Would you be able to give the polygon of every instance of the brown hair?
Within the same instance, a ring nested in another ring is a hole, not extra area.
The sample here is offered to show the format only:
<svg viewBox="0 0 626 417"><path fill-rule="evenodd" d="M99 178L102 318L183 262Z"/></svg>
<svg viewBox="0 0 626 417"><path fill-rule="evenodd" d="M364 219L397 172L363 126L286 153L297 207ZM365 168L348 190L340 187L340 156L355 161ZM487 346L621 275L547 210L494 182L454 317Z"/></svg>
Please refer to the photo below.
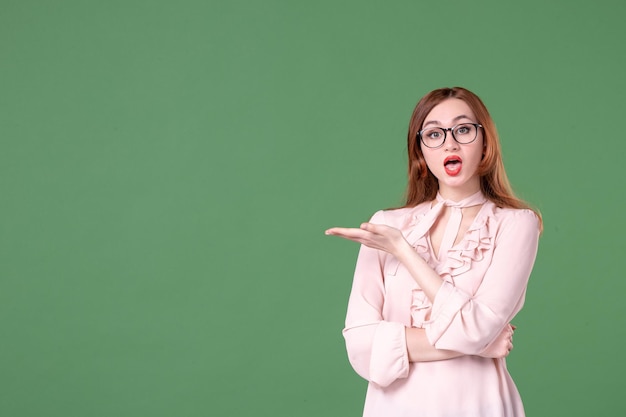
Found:
<svg viewBox="0 0 626 417"><path fill-rule="evenodd" d="M425 119L434 107L446 100L452 98L463 100L471 109L476 117L476 121L483 126L484 156L476 171L480 177L481 190L485 197L500 207L520 209L522 208L533 209L523 201L516 197L511 187L505 171L502 159L500 143L495 125L486 107L479 97L470 91L460 87L435 89L424 96L417 104L410 119L408 134L408 181L405 207L413 207L423 202L434 200L438 190L438 180L427 167L421 148L418 133L421 129ZM537 215L541 221L541 214L534 210Z"/></svg>

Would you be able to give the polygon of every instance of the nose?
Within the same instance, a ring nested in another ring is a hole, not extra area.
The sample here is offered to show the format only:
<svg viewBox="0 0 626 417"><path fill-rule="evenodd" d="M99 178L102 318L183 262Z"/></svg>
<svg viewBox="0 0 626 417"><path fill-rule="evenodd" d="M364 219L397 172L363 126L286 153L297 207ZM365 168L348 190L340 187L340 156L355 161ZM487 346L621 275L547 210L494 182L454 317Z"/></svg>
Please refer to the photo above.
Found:
<svg viewBox="0 0 626 417"><path fill-rule="evenodd" d="M453 136L452 132L452 128L445 129L446 133L444 139L444 143L443 145L445 150L457 150L458 148L458 143Z"/></svg>

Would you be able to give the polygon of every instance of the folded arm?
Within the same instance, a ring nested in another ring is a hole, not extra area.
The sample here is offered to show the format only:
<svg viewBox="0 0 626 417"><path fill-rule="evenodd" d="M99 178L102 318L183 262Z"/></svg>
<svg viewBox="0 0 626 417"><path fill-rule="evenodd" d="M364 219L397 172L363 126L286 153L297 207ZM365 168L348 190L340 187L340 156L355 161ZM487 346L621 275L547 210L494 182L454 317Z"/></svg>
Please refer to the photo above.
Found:
<svg viewBox="0 0 626 417"><path fill-rule="evenodd" d="M482 281L487 285L474 296L465 294L446 282L412 250L404 252L406 242L400 232L384 224L384 215L378 211L371 220L359 229L332 228L326 234L339 236L361 243L346 319L346 326L343 332L350 362L359 375L382 386L387 386L397 379L408 377L410 362L445 360L465 355L476 355L495 358L506 356L512 347L512 328L508 323L520 305L519 299L523 294L536 251L537 223L525 216L526 221L519 222L518 227L512 227L499 242L502 247L498 255L494 271ZM406 267L431 300L440 317L433 317L426 329L408 328L400 323L384 321L382 315L385 293L383 275L384 258L392 252ZM524 257L521 267L512 266L517 253ZM509 275L500 280L496 277L508 272Z"/></svg>

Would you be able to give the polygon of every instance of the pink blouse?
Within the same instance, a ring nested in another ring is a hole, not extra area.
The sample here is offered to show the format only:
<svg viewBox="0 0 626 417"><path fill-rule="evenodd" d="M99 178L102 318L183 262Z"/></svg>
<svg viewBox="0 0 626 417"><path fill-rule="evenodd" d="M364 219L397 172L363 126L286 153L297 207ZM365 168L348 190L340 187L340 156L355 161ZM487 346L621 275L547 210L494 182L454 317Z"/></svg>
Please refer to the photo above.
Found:
<svg viewBox="0 0 626 417"><path fill-rule="evenodd" d="M376 212L371 223L384 224L400 229L414 248L444 280L432 304L399 261L387 253L362 246L359 253L343 332L351 365L359 375L369 381L363 417L435 416L440 417L524 417L523 406L518 392L506 368L506 359L489 359L478 356L522 308L527 284L537 252L539 225L538 217L530 210L497 208L491 201L486 201L461 241L450 247L441 246L439 259L435 256L430 242L429 229L434 217L430 201L415 207ZM466 354L458 358L440 361L409 363L405 338L405 327L424 328L430 343L437 348L452 350Z"/></svg>

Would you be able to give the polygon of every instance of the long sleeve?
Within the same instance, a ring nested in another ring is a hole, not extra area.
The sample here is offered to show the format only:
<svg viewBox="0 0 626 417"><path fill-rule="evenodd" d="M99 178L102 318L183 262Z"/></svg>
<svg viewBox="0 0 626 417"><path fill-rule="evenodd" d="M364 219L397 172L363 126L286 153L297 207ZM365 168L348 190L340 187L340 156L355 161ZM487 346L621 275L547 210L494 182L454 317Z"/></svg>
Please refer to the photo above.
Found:
<svg viewBox="0 0 626 417"><path fill-rule="evenodd" d="M491 262L477 290L473 295L463 291L446 280L438 292L433 303L431 318L425 325L427 337L433 346L440 349L448 349L471 355L481 353L523 306L527 284L537 252L539 231L538 219L531 210L515 210L501 223L494 240L494 248Z"/></svg>
<svg viewBox="0 0 626 417"><path fill-rule="evenodd" d="M384 321L382 313L385 300L383 265L385 253L361 245L358 257L348 307L345 326L343 333L350 363L356 372L364 378L381 386L387 386L399 378L407 378L409 371L409 362L406 348L405 327L402 323ZM371 222L379 222L383 213L379 212L372 217Z"/></svg>

